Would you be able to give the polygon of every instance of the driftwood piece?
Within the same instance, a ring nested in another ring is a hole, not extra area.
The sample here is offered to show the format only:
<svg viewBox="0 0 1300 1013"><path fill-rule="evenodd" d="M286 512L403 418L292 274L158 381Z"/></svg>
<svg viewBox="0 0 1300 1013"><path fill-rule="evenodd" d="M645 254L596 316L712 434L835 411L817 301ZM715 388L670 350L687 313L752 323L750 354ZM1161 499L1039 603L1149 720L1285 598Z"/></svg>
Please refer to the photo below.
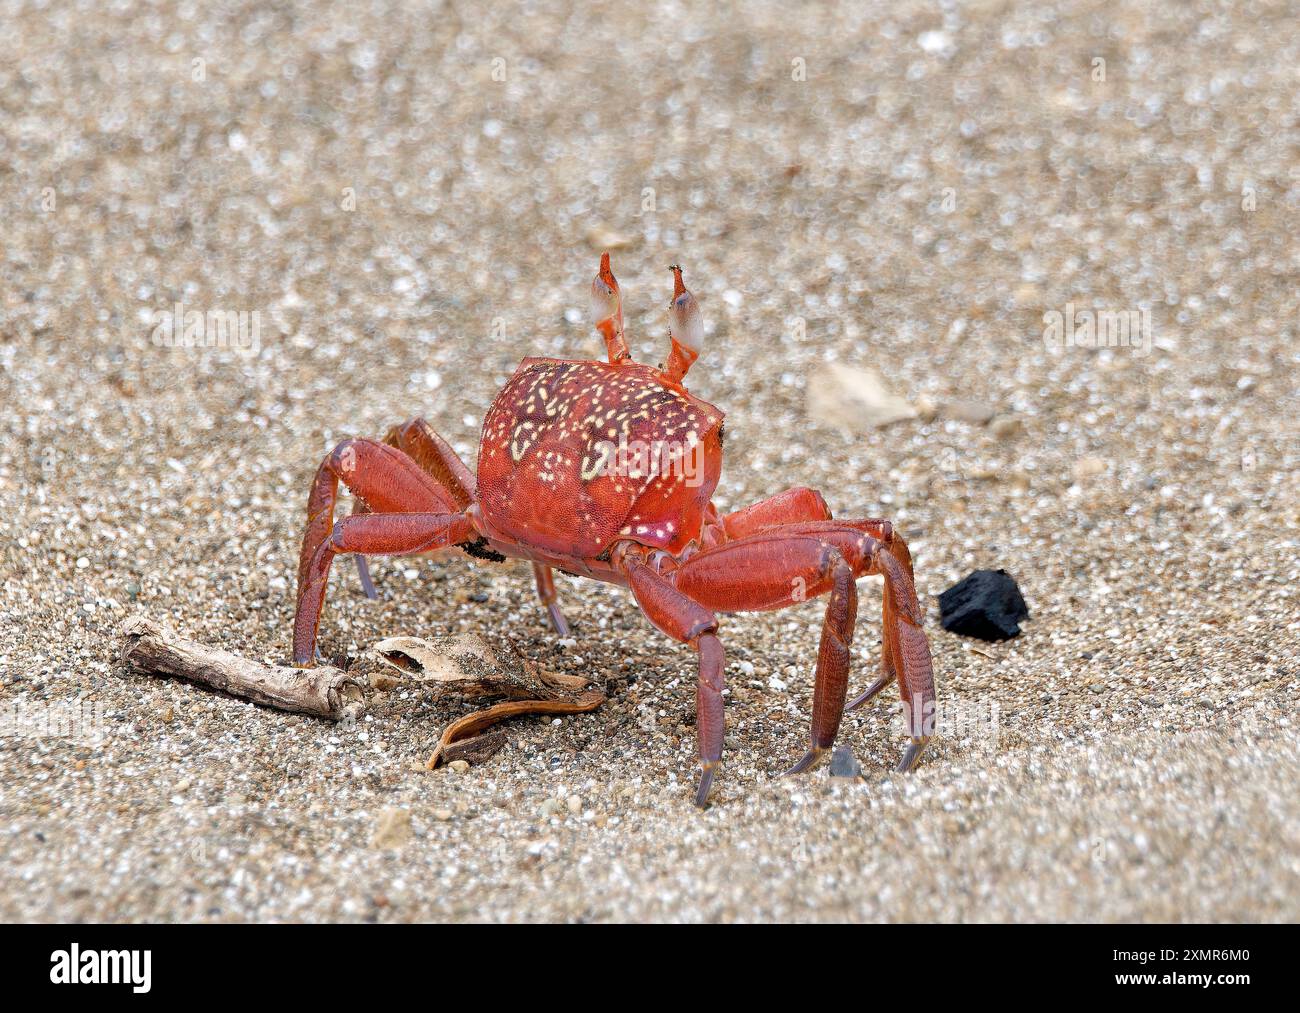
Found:
<svg viewBox="0 0 1300 1013"><path fill-rule="evenodd" d="M505 696L509 699L456 720L446 727L426 766L430 769L457 759L481 763L504 745L504 733L484 731L504 719L524 714L569 714L591 711L605 701L605 694L585 679L548 672L507 646L494 647L477 635L467 634L426 639L407 637L390 638L375 645L374 652L381 660L418 682L473 697Z"/></svg>
<svg viewBox="0 0 1300 1013"><path fill-rule="evenodd" d="M339 669L327 666L305 669L260 663L218 648L213 648L188 639L141 616L126 620L121 632L125 640L121 656L126 665L142 672L180 677L265 706L332 720L357 716L364 707L362 689L353 677Z"/></svg>

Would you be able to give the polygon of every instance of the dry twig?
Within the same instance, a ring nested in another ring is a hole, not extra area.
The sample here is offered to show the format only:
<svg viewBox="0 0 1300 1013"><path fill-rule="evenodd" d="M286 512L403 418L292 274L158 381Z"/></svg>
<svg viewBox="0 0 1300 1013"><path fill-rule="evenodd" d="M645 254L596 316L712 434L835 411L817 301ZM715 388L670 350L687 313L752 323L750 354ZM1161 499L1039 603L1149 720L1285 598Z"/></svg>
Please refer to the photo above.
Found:
<svg viewBox="0 0 1300 1013"><path fill-rule="evenodd" d="M260 663L221 649L210 647L182 637L142 616L128 619L121 630L125 641L121 657L127 665L142 672L180 677L265 706L333 720L356 716L364 707L362 690L355 679L339 669L327 666L306 669Z"/></svg>

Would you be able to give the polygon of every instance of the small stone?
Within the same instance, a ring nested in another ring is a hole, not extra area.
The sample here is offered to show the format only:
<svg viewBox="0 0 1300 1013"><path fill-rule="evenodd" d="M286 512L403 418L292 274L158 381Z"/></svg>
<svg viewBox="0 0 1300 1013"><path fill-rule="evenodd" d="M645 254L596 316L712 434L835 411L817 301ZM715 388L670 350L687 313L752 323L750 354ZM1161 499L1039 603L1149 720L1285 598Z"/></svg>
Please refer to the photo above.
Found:
<svg viewBox="0 0 1300 1013"><path fill-rule="evenodd" d="M566 800L566 804L568 809L571 814L577 815L582 812L582 800L580 796L574 795L570 795Z"/></svg>
<svg viewBox="0 0 1300 1013"><path fill-rule="evenodd" d="M588 229L585 235L588 245L596 252L615 251L627 248L635 242L635 238L629 235L623 234L601 225L597 225Z"/></svg>
<svg viewBox="0 0 1300 1013"><path fill-rule="evenodd" d="M948 631L989 641L1008 639L1020 635L1019 621L1028 617L1028 610L1017 584L1004 570L976 570L939 596L942 627Z"/></svg>
<svg viewBox="0 0 1300 1013"><path fill-rule="evenodd" d="M1077 461L1073 469L1073 476L1076 481L1081 481L1104 473L1107 469L1107 462L1097 457L1085 457Z"/></svg>
<svg viewBox="0 0 1300 1013"><path fill-rule="evenodd" d="M983 402L972 400L956 400L945 404L943 410L946 417L976 425L984 425L994 418L996 411L995 407Z"/></svg>
<svg viewBox="0 0 1300 1013"><path fill-rule="evenodd" d="M561 811L561 804L559 800L553 797L550 797L543 801L540 809L542 817L547 818L555 816Z"/></svg>
<svg viewBox="0 0 1300 1013"><path fill-rule="evenodd" d="M993 418L989 424L989 428L992 435L1000 439L1005 439L1023 432L1025 428L1022 420L1014 416L1003 415Z"/></svg>
<svg viewBox="0 0 1300 1013"><path fill-rule="evenodd" d="M809 377L806 396L806 412L811 419L837 428L849 434L862 434L898 421L916 417L917 412L908 402L888 389L879 373L874 370L857 368L830 362Z"/></svg>
<svg viewBox="0 0 1300 1013"><path fill-rule="evenodd" d="M387 808L380 813L371 842L372 848L394 848L402 846L410 840L412 835L410 812L406 809L394 808Z"/></svg>
<svg viewBox="0 0 1300 1013"><path fill-rule="evenodd" d="M170 723L175 718L174 709L172 706L168 706L163 712L161 716L162 721Z"/></svg>
<svg viewBox="0 0 1300 1013"><path fill-rule="evenodd" d="M849 747L840 747L833 751L830 767L830 776L834 778L841 778L856 779L861 777L862 769Z"/></svg>
<svg viewBox="0 0 1300 1013"><path fill-rule="evenodd" d="M469 771L470 765L468 761L462 759L451 761L448 765L449 769L458 774L463 774Z"/></svg>
<svg viewBox="0 0 1300 1013"><path fill-rule="evenodd" d="M455 816L451 809L440 808L432 810L430 815L435 821L444 822L450 821Z"/></svg>

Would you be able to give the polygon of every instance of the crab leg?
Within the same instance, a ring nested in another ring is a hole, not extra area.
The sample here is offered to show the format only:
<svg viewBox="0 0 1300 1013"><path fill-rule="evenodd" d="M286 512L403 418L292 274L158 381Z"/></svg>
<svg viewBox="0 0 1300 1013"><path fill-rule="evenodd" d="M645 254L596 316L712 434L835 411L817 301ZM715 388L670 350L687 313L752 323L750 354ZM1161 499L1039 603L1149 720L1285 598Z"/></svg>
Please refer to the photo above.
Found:
<svg viewBox="0 0 1300 1013"><path fill-rule="evenodd" d="M764 528L800 521L822 521L831 519L831 512L820 493L813 489L804 487L794 487L722 516L721 522L729 539L737 539L755 533Z"/></svg>
<svg viewBox="0 0 1300 1013"><path fill-rule="evenodd" d="M533 566L538 596L542 604L546 608L555 632L561 638L569 637L570 628L558 604L552 568L534 561Z"/></svg>
<svg viewBox="0 0 1300 1013"><path fill-rule="evenodd" d="M782 533L818 535L827 531L841 531L846 528L862 532L881 542L904 570L909 582L913 581L913 568L909 549L890 521L883 519L804 520L792 517L786 523L778 522L765 526L770 530L778 525ZM867 690L848 704L846 710L853 710L863 705L896 679L894 660L896 652L894 642L897 625L893 603L887 595L883 601L882 652L881 675ZM769 500L763 500L739 514L747 514L749 510L756 510L799 490L790 490ZM731 531L731 518L736 515L728 515L723 520Z"/></svg>
<svg viewBox="0 0 1300 1013"><path fill-rule="evenodd" d="M328 537L319 545L300 576L293 644L294 665L309 666L314 658L317 633L331 564L336 555L342 553L365 553L375 555L406 555L445 547L469 540L476 535L470 518L462 513L373 513L347 517L336 524Z"/></svg>
<svg viewBox="0 0 1300 1013"><path fill-rule="evenodd" d="M415 509L455 513L459 509L448 493L413 461L397 449L372 440L349 439L340 442L322 462L313 481L308 502L308 522L300 554L298 573L300 588L307 565L332 528L338 485L340 480L362 500L369 511L392 512Z"/></svg>
<svg viewBox="0 0 1300 1013"><path fill-rule="evenodd" d="M673 639L690 645L698 653L699 667L696 699L698 748L702 770L695 803L702 809L706 804L717 769L721 761L725 731L723 698L725 657L722 645L716 634L717 620L713 613L682 593L644 561L642 548L631 542L620 542L612 550L612 560L626 578L637 603L654 626Z"/></svg>
<svg viewBox="0 0 1300 1013"><path fill-rule="evenodd" d="M333 517L340 480L353 491L363 505L363 512L348 519L359 521L375 516L370 510L394 513L412 509L451 514L457 509L450 496L435 480L400 450L371 440L351 439L340 442L320 465L310 491L307 508L308 520L301 548L298 571L298 613L301 621L311 568L335 527ZM311 626L311 642L305 659L298 659L295 634L295 662L309 664L314 652L315 627L319 620L321 602L317 602ZM323 600L324 586L322 582L319 594Z"/></svg>
<svg viewBox="0 0 1300 1013"><path fill-rule="evenodd" d="M776 609L835 589L835 566L827 566L827 549L839 552L855 577L876 573L885 577L885 648L898 679L911 741L897 769L910 769L928 742L934 715L935 699L929 646L920 627L921 614L910 575L889 546L851 526L837 526L835 521L777 527L703 551L687 559L668 577L676 588L708 609L735 611ZM838 669L834 663L834 650L823 637L823 646L831 653L824 668L819 661L824 716L815 720L813 749L829 747L824 733L837 723L844 695L833 708ZM827 612L833 640L848 628L839 616L847 613L847 598L842 606L833 605Z"/></svg>
<svg viewBox="0 0 1300 1013"><path fill-rule="evenodd" d="M475 482L471 473L453 449L432 427L425 419L418 417L389 429L383 442L400 450L413 460L447 491L459 509L467 508L472 501Z"/></svg>
<svg viewBox="0 0 1300 1013"><path fill-rule="evenodd" d="M443 488L457 508L464 509L472 502L475 483L471 473L448 443L421 416L390 428L383 440L384 444L400 450L414 461ZM364 555L358 554L354 556L363 591L367 598L373 599L377 597ZM353 509L353 515L370 512L365 504L359 501Z"/></svg>
<svg viewBox="0 0 1300 1013"><path fill-rule="evenodd" d="M832 589L824 618L815 677L809 752L786 773L802 773L817 765L834 742L841 722L847 692L850 652L857 612L857 591L852 569L836 551L832 568Z"/></svg>

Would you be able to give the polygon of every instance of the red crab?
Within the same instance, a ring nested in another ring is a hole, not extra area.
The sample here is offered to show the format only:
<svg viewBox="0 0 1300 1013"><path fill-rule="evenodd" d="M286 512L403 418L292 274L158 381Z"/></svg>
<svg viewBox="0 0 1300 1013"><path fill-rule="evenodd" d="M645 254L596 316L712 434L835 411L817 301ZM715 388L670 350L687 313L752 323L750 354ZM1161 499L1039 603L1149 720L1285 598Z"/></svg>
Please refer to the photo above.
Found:
<svg viewBox="0 0 1300 1013"><path fill-rule="evenodd" d="M724 656L717 613L777 609L829 592L816 669L809 751L788 773L810 770L833 744L842 718L857 607L856 577L875 573L884 576L881 676L849 708L860 706L897 677L911 738L897 769L911 769L928 741L935 704L931 660L906 545L887 519L834 520L820 493L797 487L724 515L710 502L722 467L723 412L687 392L681 381L698 355L704 335L700 310L675 266L669 330L671 349L666 368L632 362L624 334L620 293L605 253L590 293L593 321L607 343L608 361L526 358L497 395L484 419L476 480L448 444L421 418L393 428L384 441L345 439L323 460L312 486L300 559L293 654L296 665L311 665L330 566L336 554L356 553L367 592L373 594L362 555L410 555L456 545L472 556L500 561L509 556L532 561L538 593L558 634L568 635L568 626L557 604L552 569L626 586L655 628L696 650L698 747L703 770L695 802L703 807L722 756ZM353 516L333 521L339 481L360 501Z"/></svg>

